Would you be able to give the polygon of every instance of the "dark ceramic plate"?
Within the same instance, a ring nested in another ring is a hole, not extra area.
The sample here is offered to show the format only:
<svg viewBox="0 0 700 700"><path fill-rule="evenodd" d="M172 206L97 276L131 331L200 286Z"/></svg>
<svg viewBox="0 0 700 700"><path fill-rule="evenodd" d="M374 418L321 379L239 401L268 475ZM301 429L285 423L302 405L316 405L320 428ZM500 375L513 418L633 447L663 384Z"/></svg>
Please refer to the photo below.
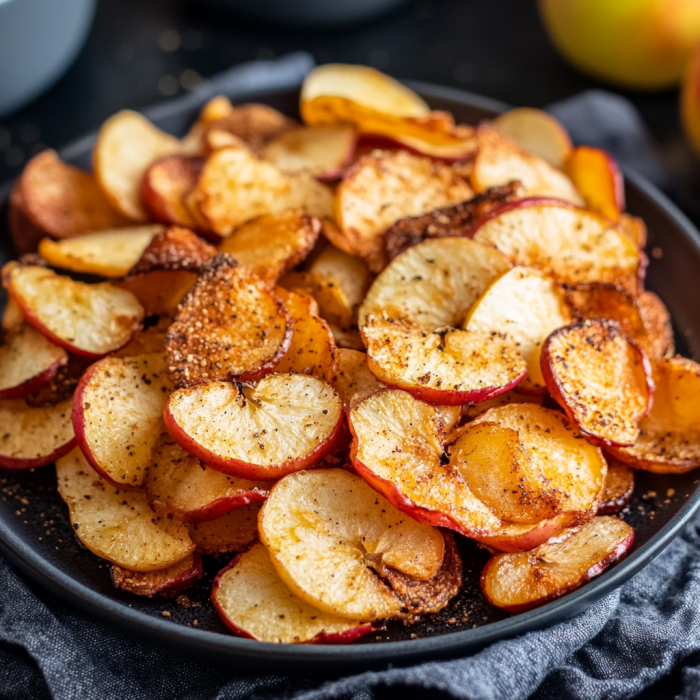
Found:
<svg viewBox="0 0 700 700"><path fill-rule="evenodd" d="M227 632L208 601L212 577L228 560L210 561L203 582L187 593L192 604L186 608L172 600L138 598L112 588L108 565L81 546L69 525L67 510L57 493L53 466L30 472L4 472L0 478L0 551L16 566L47 589L96 618L181 653L241 671L256 670L323 675L464 654L509 637L558 622L580 612L630 578L667 546L700 506L700 471L678 476L638 473L635 495L623 516L637 531L631 555L585 587L536 610L512 617L488 605L479 591L479 574L489 555L461 537L460 547L465 565L465 584L460 594L445 611L409 626L391 622L385 631L373 634L350 646L277 646L236 638ZM700 308L692 291L700 278L700 236L690 223L660 192L633 173L626 173L626 191L629 211L644 218L648 226L650 259L647 285L661 296L673 314L679 352L700 357ZM475 123L504 109L504 105L468 93L420 84L413 85L433 108L450 110L460 122ZM190 98L159 106L146 112L161 128L182 135L195 116L202 100ZM265 102L292 116L297 114L298 89L236 95L239 102L254 100ZM92 135L61 151L65 160L89 168ZM5 209L9 186L0 193L0 259L12 256Z"/></svg>

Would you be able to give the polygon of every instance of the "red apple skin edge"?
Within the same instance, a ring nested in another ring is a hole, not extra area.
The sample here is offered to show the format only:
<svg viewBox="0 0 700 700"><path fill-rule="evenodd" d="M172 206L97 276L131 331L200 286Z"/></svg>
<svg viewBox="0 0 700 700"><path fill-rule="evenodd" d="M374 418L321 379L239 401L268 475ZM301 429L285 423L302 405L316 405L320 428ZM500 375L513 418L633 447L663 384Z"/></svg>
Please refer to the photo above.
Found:
<svg viewBox="0 0 700 700"><path fill-rule="evenodd" d="M169 581L161 588L154 593L164 597L170 597L175 595L181 591L187 589L199 580L203 574L202 560L199 554L195 552L193 566L180 574L175 578Z"/></svg>
<svg viewBox="0 0 700 700"><path fill-rule="evenodd" d="M159 191L152 185L150 175L153 168L160 166L163 161L176 158L184 164L183 169L188 171L185 175L191 175L196 182L201 172L205 160L196 157L180 155L168 155L154 161L144 173L141 179L139 187L139 199L153 221L166 225L180 225L172 213L169 201L161 195Z"/></svg>
<svg viewBox="0 0 700 700"><path fill-rule="evenodd" d="M289 462L265 467L249 463L236 459L224 459L199 444L182 429L170 410L170 400L164 410L164 422L169 435L188 453L198 458L208 466L223 473L251 480L264 481L277 480L294 472L309 468L348 441L348 435L344 412L340 412L340 418L329 436L309 453Z"/></svg>
<svg viewBox="0 0 700 700"><path fill-rule="evenodd" d="M17 458L3 455L0 455L0 467L11 470L21 470L41 467L51 463L69 453L75 447L76 443L75 438L71 438L71 440L48 455L30 459Z"/></svg>
<svg viewBox="0 0 700 700"><path fill-rule="evenodd" d="M49 383L54 377L60 367L64 366L67 362L67 356L53 363L49 368L29 379L21 384L0 391L0 400L21 399L32 393L37 392Z"/></svg>
<svg viewBox="0 0 700 700"><path fill-rule="evenodd" d="M431 152L429 147L423 150L413 145L406 144L401 141L400 137L392 138L388 136L372 134L361 134L359 145L363 147L383 149L401 149L417 155L431 158L433 160L442 162L449 164L463 161L471 159L476 154L476 149L472 147L466 149L462 152L450 156L440 155L442 156L435 155Z"/></svg>
<svg viewBox="0 0 700 700"><path fill-rule="evenodd" d="M480 584L482 592L489 603L506 611L515 614L525 612L541 606L575 590L602 573L611 565L626 556L634 542L634 532L631 532L625 540L618 544L614 551L601 561L590 568L579 581L537 601L511 606L496 606L486 593L485 582L489 569L492 564L493 556L487 563L482 572L480 579Z"/></svg>
<svg viewBox="0 0 700 700"><path fill-rule="evenodd" d="M567 404L558 380L554 375L551 369L551 357L550 346L553 338L565 329L557 329L548 337L543 346L541 356L541 370L548 390L553 399L564 409L565 413L581 434L592 443L601 447L616 447L627 446L627 444L619 443L593 435L577 422L573 412ZM644 373L648 399L646 411L644 415L648 415L653 406L653 398L655 387L652 376L652 368L648 357L639 344L628 338L628 340L638 354Z"/></svg>
<svg viewBox="0 0 700 700"><path fill-rule="evenodd" d="M265 501L270 493L266 491L245 491L232 496L218 499L200 508L189 511L181 516L182 521L188 523L198 523L212 520L222 517L232 510L243 507L251 503Z"/></svg>
<svg viewBox="0 0 700 700"><path fill-rule="evenodd" d="M330 183L342 178L345 170L352 162L355 152L359 143L359 136L356 132L353 138L349 141L347 153L341 163L336 168L314 176L320 181L326 183Z"/></svg>
<svg viewBox="0 0 700 700"><path fill-rule="evenodd" d="M613 500L602 503L597 512L597 515L612 515L620 512L624 508L626 507L634 491L634 481L632 481L630 487L627 492L621 495L613 501Z"/></svg>
<svg viewBox="0 0 700 700"><path fill-rule="evenodd" d="M365 623L345 632L329 634L322 633L303 644L313 644L340 645L352 643L361 637L371 632L383 629L370 623ZM217 602L215 594L220 586L220 581L223 575L235 566L244 553L238 553L227 566L218 573L214 580L212 587L211 600L221 619L228 628L237 636L256 641L260 641L251 634L232 623L227 617L221 606Z"/></svg>

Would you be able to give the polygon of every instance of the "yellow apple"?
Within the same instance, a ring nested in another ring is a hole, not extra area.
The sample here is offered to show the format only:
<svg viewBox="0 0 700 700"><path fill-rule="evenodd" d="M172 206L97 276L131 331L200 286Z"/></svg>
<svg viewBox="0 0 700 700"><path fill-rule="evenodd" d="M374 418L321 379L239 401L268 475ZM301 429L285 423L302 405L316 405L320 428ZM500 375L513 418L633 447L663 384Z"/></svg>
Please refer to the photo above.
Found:
<svg viewBox="0 0 700 700"><path fill-rule="evenodd" d="M540 14L554 44L564 57L581 70L603 80L629 88L647 90L668 88L678 84L690 54L700 39L700 0L538 0Z"/></svg>

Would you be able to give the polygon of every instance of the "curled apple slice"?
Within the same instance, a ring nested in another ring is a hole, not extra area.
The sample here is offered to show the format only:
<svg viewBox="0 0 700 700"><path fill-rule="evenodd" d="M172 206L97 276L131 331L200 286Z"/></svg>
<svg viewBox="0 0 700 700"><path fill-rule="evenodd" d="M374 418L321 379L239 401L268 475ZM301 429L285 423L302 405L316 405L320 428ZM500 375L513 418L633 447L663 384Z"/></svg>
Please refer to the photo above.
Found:
<svg viewBox="0 0 700 700"><path fill-rule="evenodd" d="M566 163L566 171L576 187L583 197L588 208L617 222L625 208L624 179L615 161L607 151L589 146L578 146L573 150Z"/></svg>
<svg viewBox="0 0 700 700"><path fill-rule="evenodd" d="M158 437L164 432L162 413L172 389L162 352L128 357L107 357L92 365L83 376L78 386L73 405L72 418L78 444L89 463L109 484L128 489L142 486Z"/></svg>
<svg viewBox="0 0 700 700"><path fill-rule="evenodd" d="M542 350L542 369L549 393L562 407L584 435L602 445L632 445L639 434L639 422L651 407L654 387L649 362L641 348L623 334L618 324L604 319L574 324L557 330L547 339Z"/></svg>
<svg viewBox="0 0 700 700"><path fill-rule="evenodd" d="M537 268L562 283L575 284L586 282L609 282L621 287L634 296L638 293L641 259L637 247L624 232L603 216L556 201L536 199L527 199L506 206L486 217L475 227L474 240L495 247L504 253L514 264Z"/></svg>
<svg viewBox="0 0 700 700"><path fill-rule="evenodd" d="M24 400L10 400L0 401L0 423L3 427L0 437L0 466L9 469L28 469L48 464L70 451L75 443L73 427L71 420L71 398L55 404L38 407L29 406Z"/></svg>
<svg viewBox="0 0 700 700"><path fill-rule="evenodd" d="M386 229L400 219L425 213L439 207L469 199L473 194L471 188L448 167L424 157L416 156L403 151L389 152L376 151L363 157L347 171L336 192L336 217L343 239L342 249L361 258L372 272L379 273L388 261L385 253L384 236Z"/></svg>
<svg viewBox="0 0 700 700"><path fill-rule="evenodd" d="M533 551L515 554L497 554L490 559L482 573L481 588L488 601L497 607L516 613L530 609L562 596L580 587L624 556L632 546L634 531L629 525L613 516L597 517L564 542L542 545Z"/></svg>
<svg viewBox="0 0 700 700"><path fill-rule="evenodd" d="M203 573L201 557L195 554L165 569L150 571L132 571L115 564L111 564L111 578L115 587L130 593L141 596L151 597L155 595L172 596L190 587L200 579Z"/></svg>
<svg viewBox="0 0 700 700"><path fill-rule="evenodd" d="M267 547L276 570L282 579L296 595L322 610L350 619L371 620L439 610L456 593L461 582L461 563L456 552L446 558L447 542L439 530L417 522L396 509L358 477L342 469L323 469L296 473L281 480L273 489L261 512L259 524L261 540ZM407 597L400 596L392 583L390 569L399 579L402 574L424 584L413 589L402 582ZM446 594L425 606L420 606L421 598L428 599L432 581Z"/></svg>
<svg viewBox="0 0 700 700"><path fill-rule="evenodd" d="M639 435L634 444L628 447L616 447L609 449L615 457L633 467L659 473L681 473L700 466L700 365L688 359L678 357L652 362L652 378L655 386L654 401L650 413L639 422Z"/></svg>
<svg viewBox="0 0 700 700"><path fill-rule="evenodd" d="M510 389L521 382L527 371L527 364L512 342L495 333L477 331L439 330L429 333L401 320L389 319L383 321L369 315L361 331L362 337L366 345L369 370L387 385L407 391L417 398L436 404L457 405L485 400Z"/></svg>
<svg viewBox="0 0 700 700"><path fill-rule="evenodd" d="M195 285L181 303L175 321L170 327L166 340L168 368L174 385L184 387L212 380L242 379L251 380L259 378L270 372L286 353L292 341L293 320L281 300L272 293L266 283L237 262L230 254L221 253L203 264Z"/></svg>
<svg viewBox="0 0 700 700"><path fill-rule="evenodd" d="M321 230L321 224L319 220L306 214L304 211L298 209L274 214L263 215L245 223L239 228L218 247L220 252L228 253L262 279L273 284L286 272L304 261L315 245Z"/></svg>
<svg viewBox="0 0 700 700"><path fill-rule="evenodd" d="M275 374L264 378L255 386L214 382L176 391L169 400L164 416L167 429L173 439L187 451L203 460L209 467L244 478L259 480L277 479L292 472L312 466L337 447L343 436L343 412L340 398L331 386L315 378L301 375Z"/></svg>
<svg viewBox="0 0 700 700"><path fill-rule="evenodd" d="M632 469L626 465L609 458L608 461L608 470L606 476L600 504L598 511L598 515L609 515L617 513L623 509L628 503L634 490L634 473Z"/></svg>
<svg viewBox="0 0 700 700"><path fill-rule="evenodd" d="M197 458L190 455L170 439L162 438L156 447L146 475L145 484L150 505L159 514L173 517L184 522L197 522L217 519L234 509L239 508L250 503L264 500L267 496L272 483L254 482L228 475L207 467Z"/></svg>
<svg viewBox="0 0 700 700"><path fill-rule="evenodd" d="M144 492L126 492L112 486L97 475L77 448L57 461L56 466L59 493L69 507L71 524L78 537L88 549L97 555L131 571L150 571L168 568L189 557L194 551L194 546L188 534L186 525L174 520L159 516L151 509Z"/></svg>
<svg viewBox="0 0 700 700"><path fill-rule="evenodd" d="M98 358L125 345L140 326L145 312L134 295L109 283L85 284L57 274L47 268L10 263L3 270L3 282L9 293L21 308L26 319L53 343L83 356Z"/></svg>
<svg viewBox="0 0 700 700"><path fill-rule="evenodd" d="M97 232L58 241L46 238L40 242L38 252L50 265L77 272L101 275L105 277L120 277L127 274L140 258L143 252L156 234L163 230L161 225L136 226Z"/></svg>
<svg viewBox="0 0 700 700"><path fill-rule="evenodd" d="M514 342L527 364L527 375L519 386L519 390L541 393L546 391L540 364L542 344L553 331L570 323L571 315L563 296L552 279L536 270L515 266L491 285L471 309L463 327L468 331L478 331L484 333L501 333Z"/></svg>
<svg viewBox="0 0 700 700"><path fill-rule="evenodd" d="M350 643L375 629L372 624L349 620L319 610L291 592L275 570L265 547L261 544L255 544L251 549L236 558L217 575L212 588L212 600L223 622L237 635L269 643L296 643L337 644Z"/></svg>
<svg viewBox="0 0 700 700"><path fill-rule="evenodd" d="M260 501L236 508L215 519L188 524L188 530L191 538L200 553L207 555L245 551L258 537L258 516L261 505Z"/></svg>
<svg viewBox="0 0 700 700"><path fill-rule="evenodd" d="M460 326L465 319L472 305L494 280L512 267L502 253L490 246L478 244L466 238L445 238L426 241L409 249L391 262L374 281L359 311L358 318L360 327L364 326L368 315L405 319L430 332L439 328Z"/></svg>
<svg viewBox="0 0 700 700"><path fill-rule="evenodd" d="M657 295L649 291L644 291L638 296L637 303L648 338L649 348L648 354L653 359L660 359L673 357L675 351L673 327L669 311Z"/></svg>
<svg viewBox="0 0 700 700"><path fill-rule="evenodd" d="M142 253L140 257L129 271L129 277L158 270L171 271L187 271L198 272L206 261L213 257L217 253L216 249L201 239L191 230L175 226L170 226L159 232L154 236Z"/></svg>

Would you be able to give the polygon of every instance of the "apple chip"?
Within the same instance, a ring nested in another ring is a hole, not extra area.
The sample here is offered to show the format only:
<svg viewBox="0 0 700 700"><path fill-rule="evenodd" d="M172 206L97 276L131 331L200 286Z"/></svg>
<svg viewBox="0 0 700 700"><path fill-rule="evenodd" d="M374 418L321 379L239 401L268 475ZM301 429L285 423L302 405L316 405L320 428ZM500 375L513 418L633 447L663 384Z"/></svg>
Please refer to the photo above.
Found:
<svg viewBox="0 0 700 700"><path fill-rule="evenodd" d="M660 359L672 357L675 351L673 328L669 311L659 297L651 291L643 291L636 300L648 338L649 347L648 354L653 359Z"/></svg>
<svg viewBox="0 0 700 700"><path fill-rule="evenodd" d="M142 485L158 438L165 430L162 418L163 411L172 390L162 352L128 357L107 357L92 365L79 382L73 405L73 423L78 444L90 465L109 483L122 488L137 488Z"/></svg>
<svg viewBox="0 0 700 700"><path fill-rule="evenodd" d="M467 405L463 407L465 417L470 420L490 409L513 404L530 403L542 405L545 399L544 394L527 394L519 392L516 387L516 390L511 390L498 395L491 399L474 404Z"/></svg>
<svg viewBox="0 0 700 700"><path fill-rule="evenodd" d="M266 499L272 484L258 481L254 482L225 474L208 467L197 458L190 455L168 437L163 437L157 445L147 471L145 482L149 502L154 511L165 516L171 516L183 522L198 522L217 519L234 509Z"/></svg>
<svg viewBox="0 0 700 700"><path fill-rule="evenodd" d="M131 571L150 571L168 568L189 557L194 553L194 545L187 532L187 526L175 520L159 516L149 507L145 492L126 492L111 485L99 477L89 464L78 448L57 460L56 467L59 493L69 507L71 524L80 541L96 555Z"/></svg>
<svg viewBox="0 0 700 700"><path fill-rule="evenodd" d="M639 422L639 436L632 446L612 448L610 452L621 461L633 467L659 473L681 473L700 466L700 365L688 359L676 357L652 362L652 376L655 387L654 400L650 413Z"/></svg>
<svg viewBox="0 0 700 700"><path fill-rule="evenodd" d="M160 130L139 113L129 110L122 110L105 121L98 134L93 151L93 165L98 184L114 208L126 217L136 221L147 221L148 217L140 199L140 189L142 177L150 165L160 158L182 150L182 144L178 139ZM113 228L114 224L104 228Z"/></svg>
<svg viewBox="0 0 700 700"><path fill-rule="evenodd" d="M490 559L481 575L481 588L488 601L493 605L513 613L522 612L562 596L578 588L619 560L630 550L634 537L634 530L623 521L613 516L601 516L596 518L563 542L543 545L530 552L511 554L497 554Z"/></svg>
<svg viewBox="0 0 700 700"><path fill-rule="evenodd" d="M338 446L343 436L343 412L340 398L331 386L318 379L301 375L275 374L264 377L255 387L214 381L174 392L165 411L165 422L171 437L187 451L203 460L210 467L245 479L264 480L276 479L292 472L314 465Z"/></svg>
<svg viewBox="0 0 700 700"><path fill-rule="evenodd" d="M255 544L251 549L234 559L215 579L212 591L212 600L223 622L237 635L269 643L294 643L335 644L350 643L375 629L372 624L349 620L321 611L292 593L276 572L265 547L261 544Z"/></svg>
<svg viewBox="0 0 700 700"><path fill-rule="evenodd" d="M643 219L621 211L617 224L630 236L630 237L636 244L641 251L645 248L647 241L647 229Z"/></svg>
<svg viewBox="0 0 700 700"><path fill-rule="evenodd" d="M10 263L3 270L3 282L9 293L18 304L27 320L52 342L72 352L88 357L98 358L125 345L140 327L144 316L144 310L134 295L109 283L89 284L75 281L43 267Z"/></svg>
<svg viewBox="0 0 700 700"><path fill-rule="evenodd" d="M639 422L651 406L654 386L651 380L651 368L645 353L622 333L617 323L605 320L593 320L571 325L554 332L547 340L542 350L542 369L549 393L564 409L581 432L593 441L605 446L634 444L639 432Z"/></svg>
<svg viewBox="0 0 700 700"><path fill-rule="evenodd" d="M2 317L1 327L3 332L10 333L18 333L27 325L28 325L20 307L11 297L7 297L7 302Z"/></svg>
<svg viewBox="0 0 700 700"><path fill-rule="evenodd" d="M600 504L598 511L598 515L611 515L619 512L627 506L634 490L634 472L630 467L613 459L608 458L608 469L605 480Z"/></svg>
<svg viewBox="0 0 700 700"><path fill-rule="evenodd" d="M440 576L446 548L445 540L439 530L417 522L403 514L356 476L342 469L324 469L297 473L282 480L274 487L260 514L260 535L281 578L297 596L323 610L350 619L372 620L390 617L401 617L413 611L411 589L406 599L399 596L386 572L392 569L398 573L426 583ZM448 598L455 595L461 582L461 562L460 571L448 587Z"/></svg>
<svg viewBox="0 0 700 700"><path fill-rule="evenodd" d="M540 358L543 342L553 331L570 323L571 315L563 296L553 280L539 271L523 267L515 267L496 280L473 306L464 325L465 330L486 333L502 333L515 344L527 364L527 375L519 386L519 390L540 393L547 392L540 366Z"/></svg>
<svg viewBox="0 0 700 700"><path fill-rule="evenodd" d="M117 357L131 357L141 355L156 353L164 354L165 350L165 330L158 325L146 328L135 334L127 345L111 354Z"/></svg>
<svg viewBox="0 0 700 700"><path fill-rule="evenodd" d="M507 256L513 264L537 268L562 283L569 284L600 281L615 284L634 296L639 292L638 276L642 259L636 246L624 232L600 215L559 202L530 199L506 206L483 220L474 233L474 240L487 245L493 245Z"/></svg>
<svg viewBox="0 0 700 700"><path fill-rule="evenodd" d="M381 320L369 315L360 331L367 348L368 366L372 373L389 386L406 390L415 397L430 403L456 405L486 400L512 388L522 381L527 371L527 365L514 343L496 333L466 330L436 330L430 333L402 320L393 319Z"/></svg>
<svg viewBox="0 0 700 700"><path fill-rule="evenodd" d="M315 245L321 230L321 222L297 209L274 214L262 215L244 224L239 228L219 246L219 251L230 254L240 263L267 282L274 284L284 273L303 262Z"/></svg>
<svg viewBox="0 0 700 700"><path fill-rule="evenodd" d="M218 518L189 524L188 529L191 538L200 553L207 555L244 551L258 538L258 519L261 503L254 502L247 505L236 508Z"/></svg>
<svg viewBox="0 0 700 700"><path fill-rule="evenodd" d="M39 244L38 252L50 265L72 271L117 278L126 275L137 262L155 235L163 230L162 225L147 225L138 227L130 227L90 233L77 237L56 241L49 238L43 238Z"/></svg>
<svg viewBox="0 0 700 700"><path fill-rule="evenodd" d="M427 158L413 155L404 151L388 152L376 151L362 158L348 169L337 190L336 197L336 218L343 235L344 245L340 246L347 252L362 258L372 272L379 273L387 264L384 239L386 229L400 219L425 213L439 207L469 199L473 194L470 187L447 166Z"/></svg>
<svg viewBox="0 0 700 700"><path fill-rule="evenodd" d="M367 357L365 353L350 349L340 348L338 352L338 371L335 386L346 409L352 409L362 401L378 391L387 387L369 369L367 362Z"/></svg>
<svg viewBox="0 0 700 700"><path fill-rule="evenodd" d="M566 163L566 171L577 189L583 197L588 208L617 222L625 208L624 179L615 161L607 151L587 146L578 146L572 152Z"/></svg>
<svg viewBox="0 0 700 700"><path fill-rule="evenodd" d="M174 317L178 310L180 303L192 288L196 280L196 273L185 270L174 271L166 270L154 270L149 272L130 275L120 280L116 284L136 297L144 310L145 316L160 316L170 318Z"/></svg>
<svg viewBox="0 0 700 700"><path fill-rule="evenodd" d="M198 272L206 261L215 256L217 252L215 248L201 239L191 230L171 225L155 235L129 272L129 276L147 273L156 270L179 271L184 270Z"/></svg>
<svg viewBox="0 0 700 700"><path fill-rule="evenodd" d="M492 247L479 244L466 238L446 238L426 241L409 249L392 261L375 280L359 310L358 318L360 327L365 326L367 315L409 320L426 331L460 326L474 303L494 280L512 267L505 256Z"/></svg>
<svg viewBox="0 0 700 700"><path fill-rule="evenodd" d="M24 203L18 179L10 192L8 203L7 222L14 246L19 255L31 253L35 251L40 240L45 237L46 232L30 220L24 209Z"/></svg>
<svg viewBox="0 0 700 700"><path fill-rule="evenodd" d="M150 597L155 595L172 596L191 586L201 578L203 573L201 557L195 554L168 568L154 571L132 571L115 564L111 564L111 575L113 584L117 588L136 595Z"/></svg>

